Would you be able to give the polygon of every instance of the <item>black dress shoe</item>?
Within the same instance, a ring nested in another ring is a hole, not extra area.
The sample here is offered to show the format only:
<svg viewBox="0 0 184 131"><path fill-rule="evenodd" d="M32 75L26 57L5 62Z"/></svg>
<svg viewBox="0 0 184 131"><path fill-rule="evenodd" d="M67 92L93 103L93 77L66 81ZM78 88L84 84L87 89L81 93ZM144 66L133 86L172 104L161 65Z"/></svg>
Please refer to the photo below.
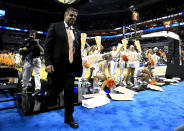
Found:
<svg viewBox="0 0 184 131"><path fill-rule="evenodd" d="M77 124L74 120L70 121L66 121L65 119L65 123L70 125L70 127L74 128L78 128L79 127L78 122Z"/></svg>
<svg viewBox="0 0 184 131"><path fill-rule="evenodd" d="M34 95L38 95L41 91L38 89L36 89L34 93Z"/></svg>

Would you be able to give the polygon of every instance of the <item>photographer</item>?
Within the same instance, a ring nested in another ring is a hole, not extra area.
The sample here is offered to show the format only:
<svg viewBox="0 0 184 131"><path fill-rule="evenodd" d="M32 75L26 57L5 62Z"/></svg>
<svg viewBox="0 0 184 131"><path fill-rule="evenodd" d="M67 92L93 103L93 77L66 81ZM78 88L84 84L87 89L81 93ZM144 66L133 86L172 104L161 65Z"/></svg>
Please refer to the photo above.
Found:
<svg viewBox="0 0 184 131"><path fill-rule="evenodd" d="M40 93L41 84L40 79L41 61L41 60L40 56L44 54L44 50L40 44L40 43L39 39L35 39L36 37L36 31L33 31L33 30L29 32L29 38L25 39L20 49L19 50L20 53L23 57L23 65L22 78L22 82L23 92L26 92L27 90L28 83L32 74L33 69L34 71L35 89L34 95Z"/></svg>
<svg viewBox="0 0 184 131"><path fill-rule="evenodd" d="M139 82L144 82L142 81L149 83L152 79L152 64L150 62L146 62L144 66L136 70L136 71L134 75L134 84L137 86Z"/></svg>

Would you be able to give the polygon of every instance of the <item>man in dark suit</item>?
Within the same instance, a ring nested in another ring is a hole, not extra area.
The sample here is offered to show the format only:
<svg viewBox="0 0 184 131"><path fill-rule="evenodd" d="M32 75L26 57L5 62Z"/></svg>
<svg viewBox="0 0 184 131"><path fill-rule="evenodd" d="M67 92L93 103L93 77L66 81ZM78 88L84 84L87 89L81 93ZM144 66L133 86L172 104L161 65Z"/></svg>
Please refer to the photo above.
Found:
<svg viewBox="0 0 184 131"><path fill-rule="evenodd" d="M81 51L80 32L73 26L76 20L77 14L78 16L78 11L71 7L66 9L64 16L64 22L52 23L49 28L48 33L46 37L45 50L45 57L46 71L50 74L52 75L53 85L53 87L47 93L53 96L57 96L63 89L64 91L64 96L65 118L65 123L69 124L72 128L78 128L78 125L74 120L72 115L74 111L73 103L74 99L74 82L75 76L77 77L81 77L82 73L82 68Z"/></svg>

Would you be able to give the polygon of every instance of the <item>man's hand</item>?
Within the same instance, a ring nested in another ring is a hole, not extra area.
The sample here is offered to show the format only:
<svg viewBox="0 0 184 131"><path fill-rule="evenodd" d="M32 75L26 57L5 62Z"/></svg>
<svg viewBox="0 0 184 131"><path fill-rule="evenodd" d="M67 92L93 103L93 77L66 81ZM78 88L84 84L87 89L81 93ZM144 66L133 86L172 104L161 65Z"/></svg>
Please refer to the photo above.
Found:
<svg viewBox="0 0 184 131"><path fill-rule="evenodd" d="M35 39L34 41L35 41L37 45L41 45L39 43L39 39Z"/></svg>
<svg viewBox="0 0 184 131"><path fill-rule="evenodd" d="M25 46L24 48L20 48L19 51L27 51L28 50Z"/></svg>
<svg viewBox="0 0 184 131"><path fill-rule="evenodd" d="M40 44L40 40L38 39L34 39L35 43L36 41L36 46L38 46L40 51L40 55L43 55L44 53L44 49Z"/></svg>
<svg viewBox="0 0 184 131"><path fill-rule="evenodd" d="M53 65L49 65L47 66L46 67L46 72L50 73L54 72L54 68Z"/></svg>

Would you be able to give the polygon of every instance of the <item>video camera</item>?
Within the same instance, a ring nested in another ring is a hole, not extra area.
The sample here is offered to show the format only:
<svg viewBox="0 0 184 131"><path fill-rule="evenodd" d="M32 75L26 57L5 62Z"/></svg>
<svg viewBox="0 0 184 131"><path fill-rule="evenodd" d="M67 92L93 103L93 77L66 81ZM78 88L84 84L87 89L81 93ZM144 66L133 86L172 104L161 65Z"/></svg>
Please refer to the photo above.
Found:
<svg viewBox="0 0 184 131"><path fill-rule="evenodd" d="M38 40L37 42L36 40L32 38L28 38L28 39L25 46L28 50L34 49L35 46L39 46L37 44Z"/></svg>
<svg viewBox="0 0 184 131"><path fill-rule="evenodd" d="M39 46L38 46L37 42L40 42L32 38L28 38L26 42L25 47L29 50L25 51L19 53L24 56L28 56L29 58L33 58L39 56L40 54Z"/></svg>

